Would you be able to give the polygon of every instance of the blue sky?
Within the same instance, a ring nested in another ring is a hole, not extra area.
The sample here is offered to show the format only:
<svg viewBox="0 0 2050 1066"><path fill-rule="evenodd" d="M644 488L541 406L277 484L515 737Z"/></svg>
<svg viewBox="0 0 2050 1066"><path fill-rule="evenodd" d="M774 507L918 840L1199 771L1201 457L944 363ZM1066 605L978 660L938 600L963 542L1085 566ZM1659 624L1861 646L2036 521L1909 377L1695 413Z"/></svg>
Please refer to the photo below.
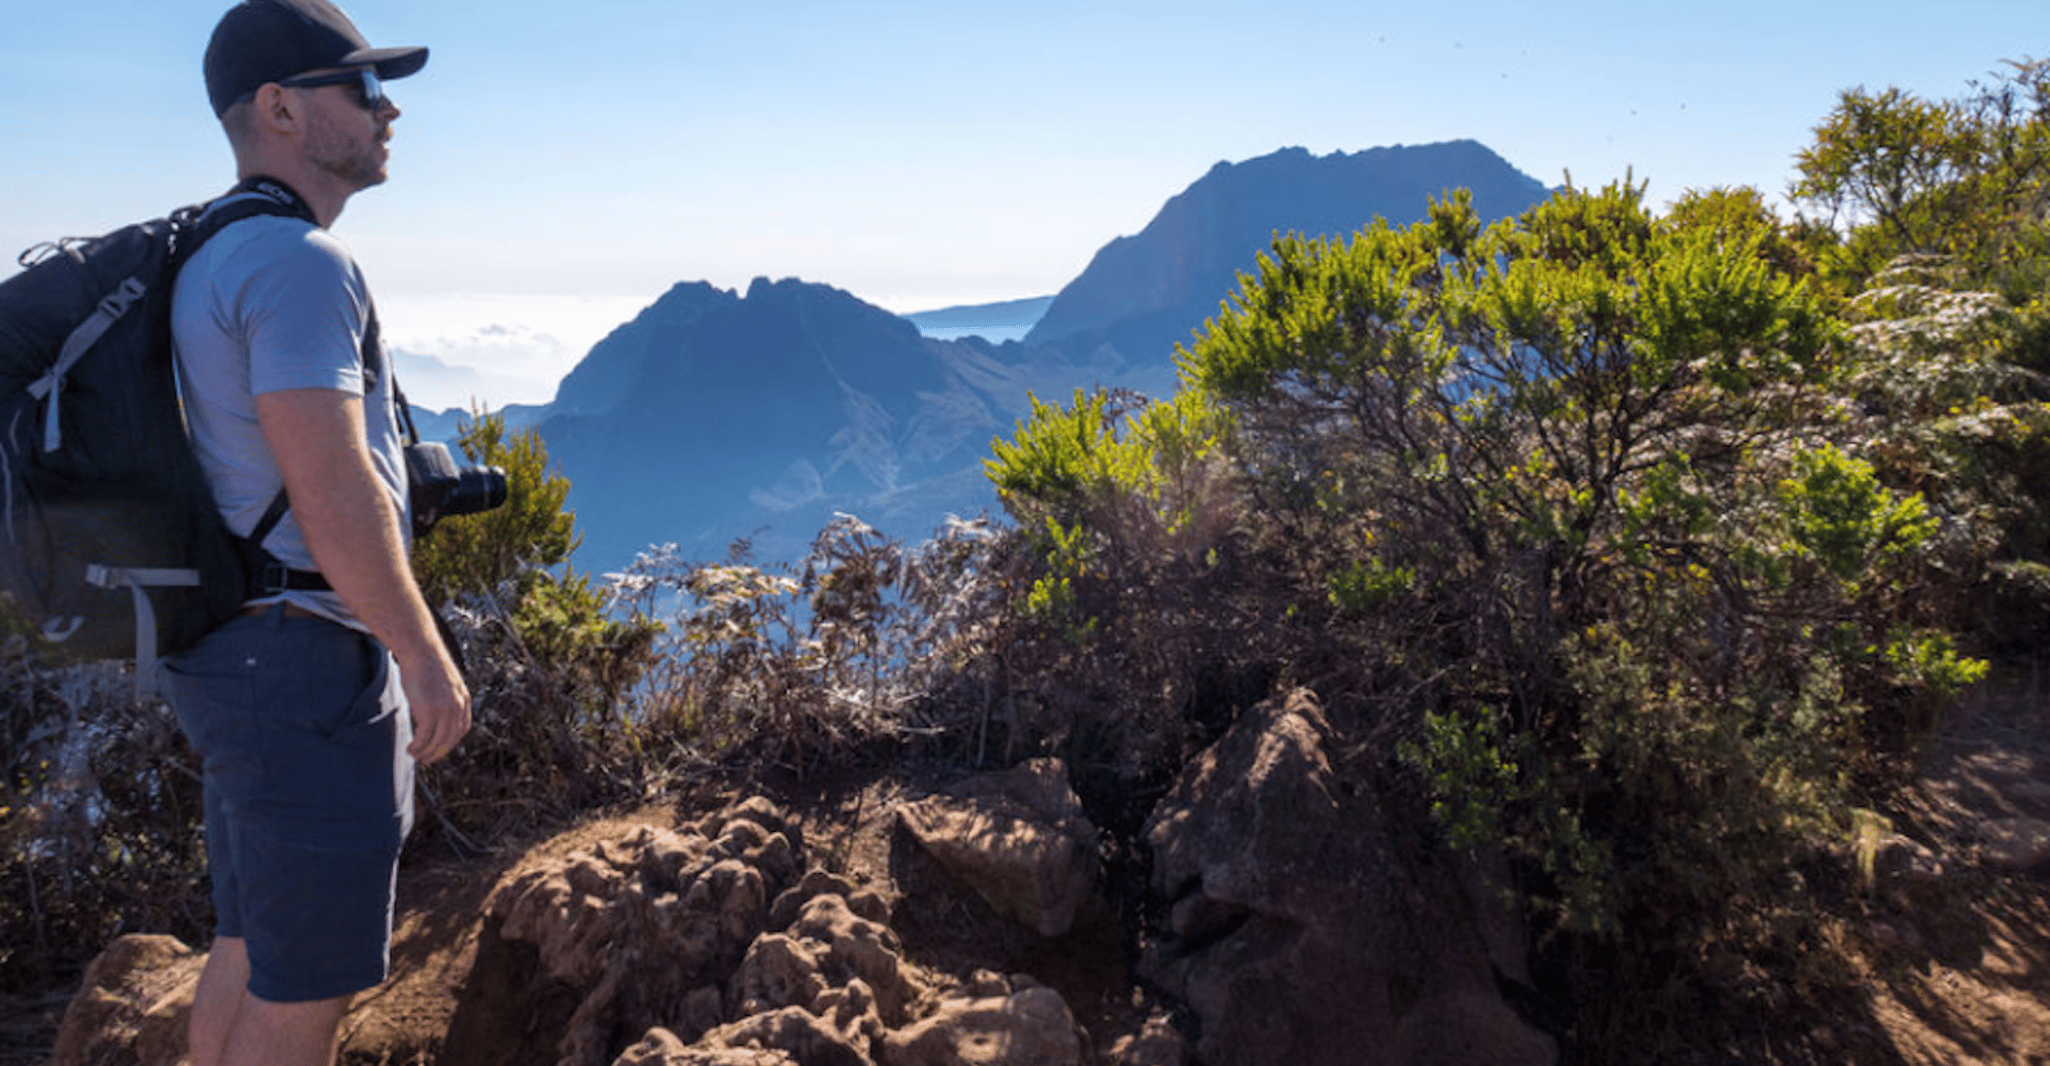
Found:
<svg viewBox="0 0 2050 1066"><path fill-rule="evenodd" d="M496 400L530 402L599 335L679 280L742 287L757 274L828 282L898 312L1050 293L1078 273L1106 240L1131 232L1213 164L1300 145L1318 153L1472 137L1544 182L1604 183L1632 170L1662 203L1689 187L1747 183L1775 195L1787 186L1793 157L1843 89L1862 83L1949 97L2013 57L2050 54L2050 4L2041 0L1411 3L1174 0L805 2L774 0L350 0L343 4L373 43L430 45L428 69L391 87L400 107L390 184L357 197L336 228L365 265L396 343L525 382ZM10 134L0 145L0 249L11 251L52 235L96 232L214 194L231 181L231 161L204 99L199 59L224 0L0 0L0 106Z"/></svg>

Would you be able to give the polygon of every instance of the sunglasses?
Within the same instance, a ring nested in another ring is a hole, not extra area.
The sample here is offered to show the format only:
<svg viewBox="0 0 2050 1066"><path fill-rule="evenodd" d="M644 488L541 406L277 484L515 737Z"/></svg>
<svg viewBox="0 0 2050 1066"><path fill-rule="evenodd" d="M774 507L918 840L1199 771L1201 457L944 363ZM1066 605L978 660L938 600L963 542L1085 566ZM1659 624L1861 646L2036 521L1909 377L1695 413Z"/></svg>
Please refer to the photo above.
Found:
<svg viewBox="0 0 2050 1066"><path fill-rule="evenodd" d="M341 85L349 88L358 105L373 113L381 111L389 102L379 78L372 67L357 67L341 71L299 75L279 80L277 84L284 87L308 88L332 85Z"/></svg>

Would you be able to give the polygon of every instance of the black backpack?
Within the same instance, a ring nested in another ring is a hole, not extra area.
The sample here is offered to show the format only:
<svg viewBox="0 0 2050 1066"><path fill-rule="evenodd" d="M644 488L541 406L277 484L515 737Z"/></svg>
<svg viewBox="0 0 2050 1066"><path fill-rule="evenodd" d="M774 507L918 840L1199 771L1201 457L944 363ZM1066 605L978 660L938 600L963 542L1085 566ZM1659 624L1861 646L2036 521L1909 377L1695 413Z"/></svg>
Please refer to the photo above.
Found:
<svg viewBox="0 0 2050 1066"><path fill-rule="evenodd" d="M24 271L0 283L0 598L0 621L25 632L44 655L67 662L135 656L138 696L154 692L156 658L191 646L237 611L270 561L258 546L267 528L250 541L232 535L221 518L189 441L180 404L170 329L171 289L179 267L204 241L232 222L262 214L291 215L295 210L266 196L234 199L208 214L198 205L94 239L71 239L39 245L20 256Z"/></svg>

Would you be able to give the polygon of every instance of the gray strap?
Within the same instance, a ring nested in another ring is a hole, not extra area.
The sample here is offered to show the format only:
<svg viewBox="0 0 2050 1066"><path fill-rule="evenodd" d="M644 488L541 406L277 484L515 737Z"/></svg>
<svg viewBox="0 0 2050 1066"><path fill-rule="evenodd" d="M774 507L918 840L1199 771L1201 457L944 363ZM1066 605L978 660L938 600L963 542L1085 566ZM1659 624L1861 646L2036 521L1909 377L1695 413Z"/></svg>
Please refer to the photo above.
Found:
<svg viewBox="0 0 2050 1066"><path fill-rule="evenodd" d="M73 366L147 291L147 285L138 277L129 277L103 299L91 315L67 337L54 364L44 376L29 385L28 392L39 401L48 398L45 413L44 451L55 451L62 445L59 412L64 381Z"/></svg>
<svg viewBox="0 0 2050 1066"><path fill-rule="evenodd" d="M158 646L157 623L146 589L153 587L196 587L202 582L199 570L191 568L119 568L94 564L88 566L85 575L89 584L108 589L128 586L133 598L137 629L135 692L138 700L146 700L157 695Z"/></svg>

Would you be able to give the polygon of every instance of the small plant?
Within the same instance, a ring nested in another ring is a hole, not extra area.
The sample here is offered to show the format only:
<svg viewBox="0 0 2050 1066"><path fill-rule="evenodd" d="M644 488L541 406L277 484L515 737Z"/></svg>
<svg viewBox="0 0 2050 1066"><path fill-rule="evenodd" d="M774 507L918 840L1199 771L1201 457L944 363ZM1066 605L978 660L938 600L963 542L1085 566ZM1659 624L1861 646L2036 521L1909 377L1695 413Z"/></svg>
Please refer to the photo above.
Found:
<svg viewBox="0 0 2050 1066"><path fill-rule="evenodd" d="M1401 759L1426 775L1433 798L1431 810L1453 847L1497 846L1503 843L1502 813L1519 799L1520 767L1503 753L1505 738L1495 715L1484 711L1471 717L1426 712L1422 720L1423 736L1421 742L1405 742L1398 748Z"/></svg>
<svg viewBox="0 0 2050 1066"><path fill-rule="evenodd" d="M982 523L951 521L932 539L913 549L885 537L852 516L841 515L817 536L811 552L796 568L749 563L744 543L723 564L690 563L671 546L644 554L627 571L610 578L616 602L639 617L668 617L654 669L636 689L632 716L647 741L693 752L700 758L752 757L802 773L822 763L844 764L871 748L936 731L932 694L985 670L1000 629L989 624L999 602L997 571L1007 543Z"/></svg>
<svg viewBox="0 0 2050 1066"><path fill-rule="evenodd" d="M1417 572L1411 567L1391 567L1377 557L1355 563L1331 578L1330 600L1340 611L1364 613L1380 610L1392 604L1416 587Z"/></svg>

